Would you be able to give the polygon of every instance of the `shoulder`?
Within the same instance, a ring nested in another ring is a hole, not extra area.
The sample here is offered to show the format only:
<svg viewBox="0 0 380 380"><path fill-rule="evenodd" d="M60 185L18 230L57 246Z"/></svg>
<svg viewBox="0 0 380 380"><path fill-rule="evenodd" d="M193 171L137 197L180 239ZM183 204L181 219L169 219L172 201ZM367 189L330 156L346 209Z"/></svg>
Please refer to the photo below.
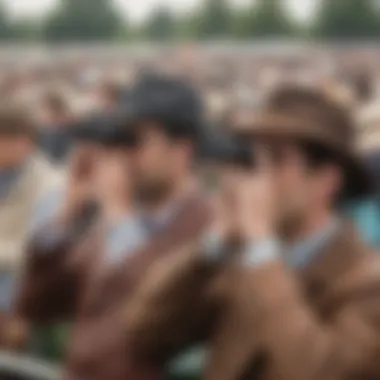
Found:
<svg viewBox="0 0 380 380"><path fill-rule="evenodd" d="M380 257L369 251L357 261L357 265L349 270L337 280L331 290L331 299L335 299L335 305L341 305L341 308L348 305L355 305L366 306L363 310L375 305L375 309L380 312L378 306L380 303Z"/></svg>
<svg viewBox="0 0 380 380"><path fill-rule="evenodd" d="M32 211L31 220L31 227L32 231L37 230L41 227L47 222L57 215L62 204L64 200L65 194L65 187L62 185L58 185L49 189L46 189L44 193L40 195L40 196L35 203Z"/></svg>
<svg viewBox="0 0 380 380"><path fill-rule="evenodd" d="M47 192L63 184L65 180L65 173L64 169L51 163L48 159L41 154L36 154L32 159L32 165L31 165L33 172L34 180L38 182L38 187L39 195L42 196Z"/></svg>

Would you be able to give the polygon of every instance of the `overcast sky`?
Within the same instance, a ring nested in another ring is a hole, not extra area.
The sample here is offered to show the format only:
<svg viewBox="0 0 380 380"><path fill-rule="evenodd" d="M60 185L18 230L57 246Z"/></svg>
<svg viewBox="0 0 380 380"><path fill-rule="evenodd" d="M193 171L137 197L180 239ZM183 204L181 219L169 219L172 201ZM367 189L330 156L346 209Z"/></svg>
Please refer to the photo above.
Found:
<svg viewBox="0 0 380 380"><path fill-rule="evenodd" d="M205 0L114 0L126 14L128 14L133 20L138 21L145 17L154 7L160 4L170 5L174 10L183 11L197 6ZM41 14L49 10L58 0L5 0L11 10L13 15L18 16ZM290 8L297 18L302 19L306 18L312 12L313 4L315 4L316 0L285 0ZM230 0L230 2L239 5L243 5L251 0Z"/></svg>

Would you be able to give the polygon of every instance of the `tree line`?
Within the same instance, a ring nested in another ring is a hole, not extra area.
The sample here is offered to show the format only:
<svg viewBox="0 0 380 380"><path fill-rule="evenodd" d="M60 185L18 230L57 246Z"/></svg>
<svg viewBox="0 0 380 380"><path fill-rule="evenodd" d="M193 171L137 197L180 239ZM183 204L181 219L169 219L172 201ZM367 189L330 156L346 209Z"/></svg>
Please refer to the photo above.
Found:
<svg viewBox="0 0 380 380"><path fill-rule="evenodd" d="M236 9L226 0L204 0L199 8L192 12L180 15L173 13L169 7L160 6L152 10L151 14L140 24L136 25L130 22L127 16L122 16L112 0L60 0L55 8L42 19L25 19L14 21L9 17L6 7L0 1L0 39L4 41L8 40L62 42L70 41L127 40L170 41L183 40L206 40L270 38L316 38L334 40L373 39L380 37L380 0L315 0L315 11L309 23L299 24L286 9L283 0L254 0L243 9Z"/></svg>

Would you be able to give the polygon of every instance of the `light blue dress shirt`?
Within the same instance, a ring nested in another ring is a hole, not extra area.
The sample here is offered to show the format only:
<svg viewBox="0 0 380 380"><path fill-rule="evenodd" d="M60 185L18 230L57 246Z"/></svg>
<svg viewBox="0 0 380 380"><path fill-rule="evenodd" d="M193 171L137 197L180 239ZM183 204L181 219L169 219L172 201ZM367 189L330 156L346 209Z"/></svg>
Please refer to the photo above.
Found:
<svg viewBox="0 0 380 380"><path fill-rule="evenodd" d="M313 260L317 258L318 256L330 242L335 237L339 230L341 225L340 221L336 219L333 219L321 229L310 236L298 242L284 251L282 258L288 265L290 267L295 269L302 268L310 264Z"/></svg>
<svg viewBox="0 0 380 380"><path fill-rule="evenodd" d="M125 257L132 252L134 252L148 240L149 235L148 231L144 228L137 218L130 215L127 215L113 226L108 229L106 240L107 261L112 264L120 262Z"/></svg>

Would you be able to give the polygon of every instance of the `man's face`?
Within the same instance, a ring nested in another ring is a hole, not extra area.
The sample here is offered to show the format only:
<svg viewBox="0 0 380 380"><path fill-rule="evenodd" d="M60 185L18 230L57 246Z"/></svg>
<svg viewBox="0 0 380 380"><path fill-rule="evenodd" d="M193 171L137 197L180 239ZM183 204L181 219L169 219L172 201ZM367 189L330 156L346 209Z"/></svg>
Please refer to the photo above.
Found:
<svg viewBox="0 0 380 380"><path fill-rule="evenodd" d="M158 201L167 195L171 190L177 176L181 174L187 161L187 146L173 140L157 125L151 123L147 123L138 127L139 129L137 138L138 142L131 159L131 166L134 189L135 196L143 202L153 202Z"/></svg>
<svg viewBox="0 0 380 380"><path fill-rule="evenodd" d="M310 178L303 157L298 150L289 144L274 148L279 150L275 153L278 156L274 165L274 179L277 192L278 221L280 230L286 234L288 228L292 229L303 220L308 210L310 203Z"/></svg>
<svg viewBox="0 0 380 380"><path fill-rule="evenodd" d="M292 235L297 232L304 222L309 219L313 214L317 213L322 209L327 209L332 206L335 197L340 186L340 172L338 168L333 165L325 165L317 167L311 167L304 152L295 144L289 143L285 143L273 148L274 155L273 164L275 186L276 190L278 217L278 225L280 232L287 236Z"/></svg>
<svg viewBox="0 0 380 380"><path fill-rule="evenodd" d="M20 164L25 161L33 149L33 143L29 137L20 135L16 136L6 135L0 135L0 170L15 166Z"/></svg>

